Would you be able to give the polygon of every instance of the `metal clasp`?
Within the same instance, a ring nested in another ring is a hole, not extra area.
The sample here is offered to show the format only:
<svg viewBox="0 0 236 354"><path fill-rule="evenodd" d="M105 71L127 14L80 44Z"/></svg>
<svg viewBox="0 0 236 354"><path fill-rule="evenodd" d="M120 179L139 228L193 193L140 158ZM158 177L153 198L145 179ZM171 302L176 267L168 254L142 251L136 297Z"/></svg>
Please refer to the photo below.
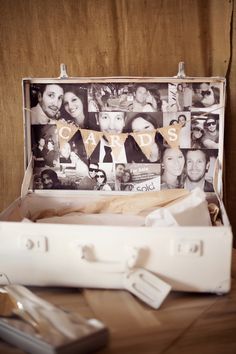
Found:
<svg viewBox="0 0 236 354"><path fill-rule="evenodd" d="M67 68L65 64L63 63L61 63L60 66L60 74L59 78L62 79L67 79L69 77L67 73Z"/></svg>
<svg viewBox="0 0 236 354"><path fill-rule="evenodd" d="M178 72L176 76L174 77L181 79L182 79L186 78L185 69L185 63L183 62L179 62L178 67Z"/></svg>

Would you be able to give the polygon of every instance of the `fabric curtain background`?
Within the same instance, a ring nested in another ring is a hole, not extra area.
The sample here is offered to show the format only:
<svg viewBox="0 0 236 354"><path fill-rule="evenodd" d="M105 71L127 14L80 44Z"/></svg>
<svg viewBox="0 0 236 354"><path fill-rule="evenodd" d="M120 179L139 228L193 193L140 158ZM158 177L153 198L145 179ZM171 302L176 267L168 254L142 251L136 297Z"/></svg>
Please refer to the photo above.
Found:
<svg viewBox="0 0 236 354"><path fill-rule="evenodd" d="M6 0L0 0L0 129L0 209L3 209L19 195L24 172L24 148L21 79L25 77L58 77L60 63L66 63L69 76L174 76L177 72L178 62L185 61L187 76L227 76L227 98L225 136L224 184L225 188L224 201L234 231L236 231L236 220L233 213L236 208L236 146L235 142L236 132L236 14L234 0L84 0Z"/></svg>

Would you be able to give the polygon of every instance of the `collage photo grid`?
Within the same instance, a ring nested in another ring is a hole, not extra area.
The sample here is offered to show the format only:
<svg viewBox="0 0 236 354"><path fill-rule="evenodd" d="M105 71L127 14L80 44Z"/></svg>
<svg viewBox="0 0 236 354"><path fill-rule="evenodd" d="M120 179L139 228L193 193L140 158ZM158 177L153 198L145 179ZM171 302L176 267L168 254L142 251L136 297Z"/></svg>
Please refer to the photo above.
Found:
<svg viewBox="0 0 236 354"><path fill-rule="evenodd" d="M218 155L219 143L219 123L223 105L222 88L222 83L209 82L193 83L184 82L174 83L133 82L129 83L51 83L43 84L30 84L30 109L32 154L34 163L32 189L65 189L115 191L130 191L139 192L178 188L184 188L191 190L198 186L206 192L213 192L213 179L214 165ZM163 127L173 126L180 125L179 138L179 147L172 148L157 130ZM150 144L147 155L132 134L143 132L154 133L154 137ZM99 141L94 142L92 151L88 154L84 143L82 131L100 132ZM122 143L116 154L106 134L117 135L122 135L122 133L131 133Z"/></svg>

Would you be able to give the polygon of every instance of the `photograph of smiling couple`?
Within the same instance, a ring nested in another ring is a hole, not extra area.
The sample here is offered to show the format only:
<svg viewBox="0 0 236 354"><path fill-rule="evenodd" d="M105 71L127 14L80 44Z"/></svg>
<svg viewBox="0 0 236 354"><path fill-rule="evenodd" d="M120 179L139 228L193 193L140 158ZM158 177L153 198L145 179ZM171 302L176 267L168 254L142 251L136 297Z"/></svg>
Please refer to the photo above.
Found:
<svg viewBox="0 0 236 354"><path fill-rule="evenodd" d="M219 149L219 115L210 113L208 114L204 113L204 115L198 114L193 113L191 121L191 147L196 148Z"/></svg>
<svg viewBox="0 0 236 354"><path fill-rule="evenodd" d="M126 133L151 132L162 126L163 122L162 112L139 113L123 112L100 112L98 113L89 113L89 129L100 131L105 133L114 134ZM90 159L95 162L116 162L129 163L133 162L138 163L148 163L159 162L160 158L160 146L162 143L162 139L158 133L156 133L155 138L150 147L150 152L148 156L144 154L140 147L131 135L127 136L126 140L120 142L119 154L114 154L110 145L105 135L103 136L91 155Z"/></svg>
<svg viewBox="0 0 236 354"><path fill-rule="evenodd" d="M161 189L185 188L191 191L195 188L198 187L207 192L213 192L213 179L214 167L217 156L217 150L195 149L166 148L162 151L161 168Z"/></svg>
<svg viewBox="0 0 236 354"><path fill-rule="evenodd" d="M160 96L158 88L148 90L145 84L134 85L132 84L128 85L112 84L105 85L67 84L50 83L46 84L35 84L31 85L30 95L31 109L31 124L54 124L57 119L62 119L68 122L72 122L77 126L81 128L86 127L87 122L87 112L116 111L151 112L156 112L162 109L157 109L161 103ZM124 109L121 103L126 96L127 104ZM118 101L119 104L114 106L107 103L109 102ZM124 91L129 88L129 92ZM151 99L147 99L150 95Z"/></svg>
<svg viewBox="0 0 236 354"><path fill-rule="evenodd" d="M82 128L86 125L87 90L81 85L73 85L69 84L65 85L55 84L37 84L31 86L31 125L42 124L55 124L57 120L62 120L66 122L75 124L75 126Z"/></svg>

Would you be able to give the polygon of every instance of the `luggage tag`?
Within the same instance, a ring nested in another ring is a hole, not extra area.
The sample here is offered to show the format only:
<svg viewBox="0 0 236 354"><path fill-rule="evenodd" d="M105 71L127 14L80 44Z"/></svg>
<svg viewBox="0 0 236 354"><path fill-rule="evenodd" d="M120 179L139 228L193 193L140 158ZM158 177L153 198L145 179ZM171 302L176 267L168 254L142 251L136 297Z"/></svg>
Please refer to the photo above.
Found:
<svg viewBox="0 0 236 354"><path fill-rule="evenodd" d="M135 268L124 274L123 280L125 289L126 289L150 306L155 309L159 308L171 290L171 286L150 272L144 269L139 268Z"/></svg>
<svg viewBox="0 0 236 354"><path fill-rule="evenodd" d="M0 296L3 300L3 304L0 308L0 315L5 317L0 317L0 337L10 343L30 353L36 354L47 353L45 354L58 353L88 353L107 345L109 334L107 329L104 324L96 319L86 319L79 315L71 312L66 312L33 294L33 293L24 287L19 285L9 285L1 289ZM20 318L7 318L15 314Z"/></svg>

